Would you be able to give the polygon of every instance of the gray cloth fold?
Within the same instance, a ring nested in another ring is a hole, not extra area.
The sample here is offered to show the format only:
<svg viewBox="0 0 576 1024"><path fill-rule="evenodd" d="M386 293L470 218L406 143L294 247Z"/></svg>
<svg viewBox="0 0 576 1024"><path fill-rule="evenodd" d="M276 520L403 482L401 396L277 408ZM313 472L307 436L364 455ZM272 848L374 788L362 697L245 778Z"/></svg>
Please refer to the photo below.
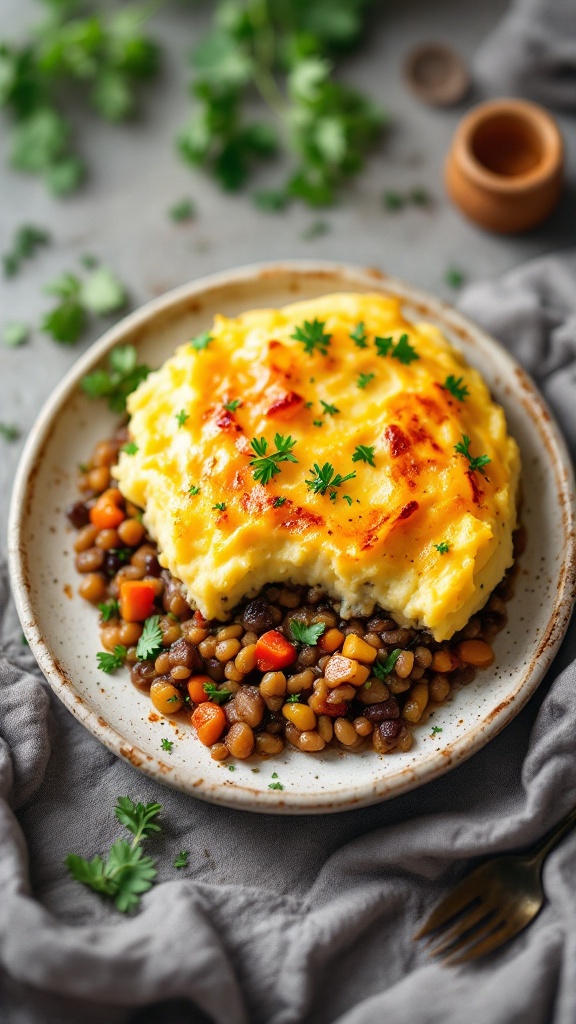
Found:
<svg viewBox="0 0 576 1024"><path fill-rule="evenodd" d="M511 94L534 100L556 108L570 110L576 109L576 3L572 0L514 0L508 12L478 50L474 63L475 79L485 92L492 94Z"/></svg>
<svg viewBox="0 0 576 1024"><path fill-rule="evenodd" d="M24 646L1 569L0 588L4 658L0 662L0 968L0 1014L3 1024L144 1024L148 1022L249 1024L433 1024L573 1024L576 1012L576 832L551 854L544 873L548 903L533 926L490 962L450 972L430 962L410 938L423 915L470 867L473 859L533 842L558 820L576 801L576 631L572 629L543 685L518 718L486 748L444 778L380 806L341 815L293 818L259 816L209 806L157 785L111 755L52 696ZM501 339L538 380L576 447L576 254L538 259L495 282L472 286L463 296L462 308ZM68 876L63 861L70 850L89 857L108 848L119 832L112 811L118 795L162 802L164 831L148 848L159 861L160 883L144 896L139 914L126 918ZM178 872L171 864L179 849L190 849L190 866Z"/></svg>

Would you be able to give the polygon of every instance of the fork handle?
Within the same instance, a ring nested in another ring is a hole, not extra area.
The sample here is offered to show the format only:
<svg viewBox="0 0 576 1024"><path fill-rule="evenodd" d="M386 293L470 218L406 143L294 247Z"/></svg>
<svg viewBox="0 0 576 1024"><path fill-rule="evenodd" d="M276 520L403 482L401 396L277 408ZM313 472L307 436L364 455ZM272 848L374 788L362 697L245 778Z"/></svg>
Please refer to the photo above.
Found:
<svg viewBox="0 0 576 1024"><path fill-rule="evenodd" d="M553 829L548 832L538 844L534 848L530 858L534 862L541 865L548 854L576 824L576 808L573 808Z"/></svg>

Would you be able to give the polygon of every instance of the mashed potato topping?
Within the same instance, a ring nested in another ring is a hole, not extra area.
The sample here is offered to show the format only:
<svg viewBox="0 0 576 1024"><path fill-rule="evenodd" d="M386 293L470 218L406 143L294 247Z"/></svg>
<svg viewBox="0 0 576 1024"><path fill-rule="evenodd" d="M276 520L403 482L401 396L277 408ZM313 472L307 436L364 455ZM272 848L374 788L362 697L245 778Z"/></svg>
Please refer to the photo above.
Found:
<svg viewBox="0 0 576 1024"><path fill-rule="evenodd" d="M117 472L121 493L145 510L144 523L159 545L161 562L183 583L189 601L208 618L224 619L242 597L256 594L265 583L285 581L322 585L334 600L341 601L343 616L369 614L377 603L402 624L429 629L437 640L447 639L481 608L512 562L512 532L515 527L520 460L517 445L508 434L503 410L493 402L484 381L431 323L407 323L397 300L374 294L336 294L274 310L255 310L230 319L218 315L208 332L184 344L129 397L131 443L121 456Z"/></svg>

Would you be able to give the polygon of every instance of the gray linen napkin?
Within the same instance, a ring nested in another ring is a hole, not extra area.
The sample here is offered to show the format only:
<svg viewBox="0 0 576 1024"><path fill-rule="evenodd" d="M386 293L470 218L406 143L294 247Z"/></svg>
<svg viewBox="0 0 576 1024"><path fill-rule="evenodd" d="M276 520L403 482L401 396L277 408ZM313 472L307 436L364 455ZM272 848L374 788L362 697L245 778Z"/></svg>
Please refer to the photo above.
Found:
<svg viewBox="0 0 576 1024"><path fill-rule="evenodd" d="M507 13L477 52L474 63L475 78L486 92L518 95L555 107L571 110L576 109L576 3L572 0L514 0Z"/></svg>
<svg viewBox="0 0 576 1024"><path fill-rule="evenodd" d="M551 855L544 873L548 904L534 925L491 962L449 972L430 962L410 937L425 913L470 867L472 859L533 842L574 804L576 797L576 630L572 630L540 691L518 718L484 750L442 779L388 803L343 815L291 818L261 816L212 807L155 784L109 753L51 695L23 645L3 570L0 574L1 633L5 657L0 660L0 973L2 1024L144 1024L148 1022L249 1024L404 1024L514 1024L573 1024L576 1004L576 832ZM576 446L576 405L573 398L576 361L576 254L537 260L495 282L470 287L461 307L498 336L538 379L572 442ZM143 897L141 913L127 918L68 877L62 861L70 850L89 857L108 848L119 832L111 811L117 796L162 802L164 833L148 847L160 863L160 883ZM179 849L190 849L190 866L178 872L171 864Z"/></svg>

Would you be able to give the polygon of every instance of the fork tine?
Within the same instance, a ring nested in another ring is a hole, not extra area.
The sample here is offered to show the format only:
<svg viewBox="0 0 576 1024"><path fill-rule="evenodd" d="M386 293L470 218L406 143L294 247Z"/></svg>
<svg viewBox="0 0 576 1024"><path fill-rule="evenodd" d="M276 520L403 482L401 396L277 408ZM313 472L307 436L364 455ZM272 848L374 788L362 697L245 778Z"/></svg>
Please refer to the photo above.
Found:
<svg viewBox="0 0 576 1024"><path fill-rule="evenodd" d="M450 893L436 906L422 926L412 937L416 940L425 937L435 930L444 926L454 917L466 909L469 905L482 896L482 883L486 872L484 864L470 874Z"/></svg>
<svg viewBox="0 0 576 1024"><path fill-rule="evenodd" d="M449 958L446 963L451 966L472 961L493 951L522 931L532 921L534 916L528 917L521 907L506 918L502 917L494 926L483 940L474 942L472 946L461 956L454 959Z"/></svg>
<svg viewBox="0 0 576 1024"><path fill-rule="evenodd" d="M441 933L438 937L438 942L432 937L429 955L433 957L451 957L455 952L481 937L484 933L488 924L492 922L496 914L496 910L481 903L463 917L458 917L454 924L449 927L447 932Z"/></svg>

